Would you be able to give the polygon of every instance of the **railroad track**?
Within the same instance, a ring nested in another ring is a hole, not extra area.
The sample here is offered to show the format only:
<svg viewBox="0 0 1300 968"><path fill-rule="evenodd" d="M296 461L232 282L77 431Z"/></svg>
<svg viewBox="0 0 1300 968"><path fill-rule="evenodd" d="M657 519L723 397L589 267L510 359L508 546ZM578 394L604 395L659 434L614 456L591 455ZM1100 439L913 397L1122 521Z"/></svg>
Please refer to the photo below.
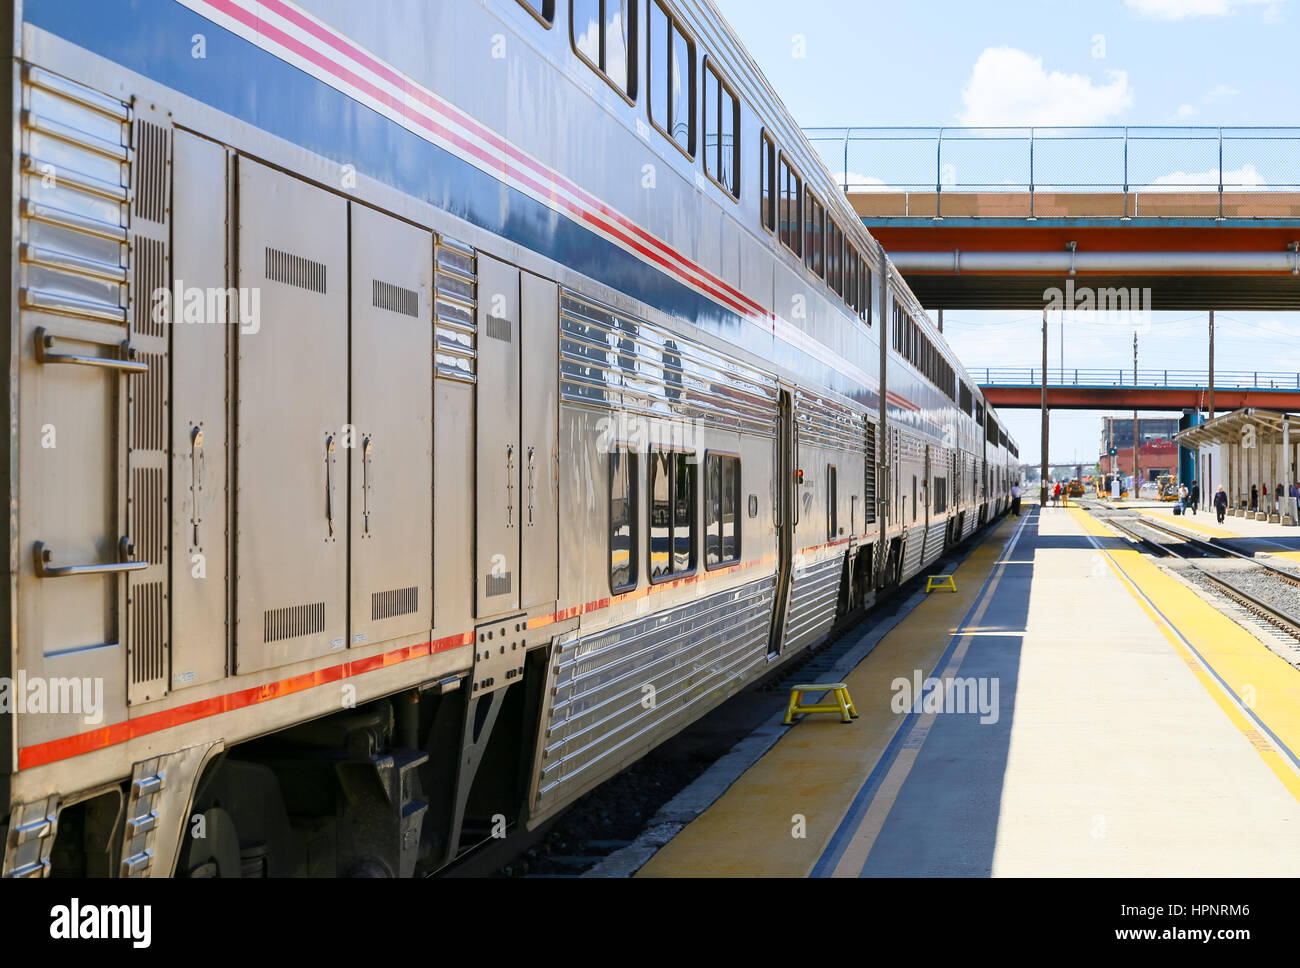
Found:
<svg viewBox="0 0 1300 968"><path fill-rule="evenodd" d="M1136 528L1142 528L1149 532L1163 533L1195 547L1207 556L1245 560L1262 572L1293 587L1300 587L1300 577L1293 573L1259 561L1252 557L1223 546L1215 542L1145 518L1129 523L1122 523L1113 516L1099 516L1105 523L1152 549L1159 555L1172 557L1184 562L1228 597L1251 613L1300 641L1300 615L1262 599L1222 575L1200 564L1193 558L1175 551L1169 543L1139 532Z"/></svg>

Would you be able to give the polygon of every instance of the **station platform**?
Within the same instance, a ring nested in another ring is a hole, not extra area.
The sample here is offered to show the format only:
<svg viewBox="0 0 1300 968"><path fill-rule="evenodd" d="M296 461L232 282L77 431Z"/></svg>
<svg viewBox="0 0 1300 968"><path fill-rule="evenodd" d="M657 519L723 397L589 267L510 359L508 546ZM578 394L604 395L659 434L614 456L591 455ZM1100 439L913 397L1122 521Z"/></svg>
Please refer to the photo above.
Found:
<svg viewBox="0 0 1300 968"><path fill-rule="evenodd" d="M788 729L776 744L642 867L636 876L1294 876L1300 847L1300 673L1082 509L1028 506L1024 517L1005 520L954 573L958 592L934 592L888 633L845 679L860 717L848 726L832 715L810 715ZM955 682L949 699L921 683L922 702L911 705L916 684L927 677Z"/></svg>
<svg viewBox="0 0 1300 968"><path fill-rule="evenodd" d="M1213 508L1192 514L1173 515L1173 503L1136 508L1139 513L1205 537L1226 539L1233 549L1246 553L1263 553L1300 562L1300 527L1247 519L1236 516L1225 516L1223 523L1218 523Z"/></svg>

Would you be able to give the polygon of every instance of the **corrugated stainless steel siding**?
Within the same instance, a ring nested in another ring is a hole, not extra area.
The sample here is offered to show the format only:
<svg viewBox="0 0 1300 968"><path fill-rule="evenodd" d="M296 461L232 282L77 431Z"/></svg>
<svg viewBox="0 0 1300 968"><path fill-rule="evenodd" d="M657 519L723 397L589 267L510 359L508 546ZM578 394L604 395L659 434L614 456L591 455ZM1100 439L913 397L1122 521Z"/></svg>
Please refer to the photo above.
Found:
<svg viewBox="0 0 1300 968"><path fill-rule="evenodd" d="M932 523L926 535L923 556L924 563L927 564L937 559L943 553L946 528L946 519Z"/></svg>
<svg viewBox="0 0 1300 968"><path fill-rule="evenodd" d="M796 415L801 444L823 446L861 456L866 452L865 425L866 421L864 413L854 411L835 401L801 389L796 391Z"/></svg>
<svg viewBox="0 0 1300 968"><path fill-rule="evenodd" d="M799 642L818 635L827 630L834 621L843 563L842 556L838 555L796 570L792 579L791 595L786 627L786 641Z"/></svg>
<svg viewBox="0 0 1300 968"><path fill-rule="evenodd" d="M778 414L776 381L771 375L667 330L565 291L561 299L561 395L564 402L605 409L616 409L645 417L697 421L703 426L774 437Z"/></svg>
<svg viewBox="0 0 1300 968"><path fill-rule="evenodd" d="M902 580L906 580L918 572L921 568L924 545L925 530L924 526L918 525L907 530L904 546L904 556Z"/></svg>
<svg viewBox="0 0 1300 968"><path fill-rule="evenodd" d="M723 697L741 682L751 679L765 662L775 579L769 577L564 644L555 662L554 694L544 722L545 736L537 793L538 808L554 807L688 723L709 706L709 700Z"/></svg>

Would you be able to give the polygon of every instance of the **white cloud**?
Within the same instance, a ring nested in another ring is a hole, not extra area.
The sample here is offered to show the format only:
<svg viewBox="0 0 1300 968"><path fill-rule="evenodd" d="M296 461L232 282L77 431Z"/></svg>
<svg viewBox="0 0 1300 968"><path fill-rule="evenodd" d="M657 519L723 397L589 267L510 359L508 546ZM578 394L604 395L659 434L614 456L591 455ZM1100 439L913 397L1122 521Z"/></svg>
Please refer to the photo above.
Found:
<svg viewBox="0 0 1300 968"><path fill-rule="evenodd" d="M966 125L1094 125L1108 123L1132 107L1134 96L1124 71L1108 71L1109 83L1096 84L1088 76L1046 71L1040 58L1011 47L990 47L981 53L962 92L964 107L959 120Z"/></svg>
<svg viewBox="0 0 1300 968"><path fill-rule="evenodd" d="M1178 191L1188 187L1194 187L1198 190L1216 190L1219 183L1218 169L1206 171L1189 173L1178 171L1155 178L1150 186L1144 186L1143 191ZM1223 183L1225 191L1238 190L1255 190L1267 187L1267 183L1252 164L1246 163L1237 169L1223 171Z"/></svg>
<svg viewBox="0 0 1300 968"><path fill-rule="evenodd" d="M851 171L846 173L841 171L834 174L833 177L836 184L842 186L847 185L850 190L862 192L867 191L895 191L899 189L886 185L883 180L874 176L865 175Z"/></svg>
<svg viewBox="0 0 1300 968"><path fill-rule="evenodd" d="M1126 6L1139 15L1155 19L1170 20L1180 20L1188 18L1214 16L1227 16L1247 7L1265 7L1265 15L1270 18L1280 16L1279 6L1282 0L1125 0Z"/></svg>
<svg viewBox="0 0 1300 968"><path fill-rule="evenodd" d="M1197 109L1193 106L1189 104L1184 104L1179 106L1176 113L1178 118L1183 119L1192 117L1197 113Z"/></svg>
<svg viewBox="0 0 1300 968"><path fill-rule="evenodd" d="M1225 84L1219 84L1205 95L1206 100L1220 100L1232 97L1237 95L1239 91Z"/></svg>

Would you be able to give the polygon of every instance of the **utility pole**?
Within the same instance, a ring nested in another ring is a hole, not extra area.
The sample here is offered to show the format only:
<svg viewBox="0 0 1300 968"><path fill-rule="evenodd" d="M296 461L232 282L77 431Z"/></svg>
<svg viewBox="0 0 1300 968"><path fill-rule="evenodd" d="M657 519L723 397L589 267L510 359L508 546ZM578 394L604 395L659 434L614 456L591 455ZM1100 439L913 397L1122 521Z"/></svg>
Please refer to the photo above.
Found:
<svg viewBox="0 0 1300 968"><path fill-rule="evenodd" d="M1210 308L1209 313L1209 364L1208 397L1209 420L1213 420L1215 416L1214 391L1214 351L1215 333L1214 310Z"/></svg>
<svg viewBox="0 0 1300 968"><path fill-rule="evenodd" d="M1047 405L1048 321L1047 309L1044 307L1042 327L1042 352L1041 425L1040 508L1047 508L1048 455L1049 435L1048 409Z"/></svg>
<svg viewBox="0 0 1300 968"><path fill-rule="evenodd" d="M1140 463L1139 459L1140 449L1138 410L1135 405L1134 414L1134 431L1133 435L1134 443L1134 499L1140 499ZM1138 381L1138 338L1135 330L1133 343L1134 363L1134 381L1135 397Z"/></svg>

